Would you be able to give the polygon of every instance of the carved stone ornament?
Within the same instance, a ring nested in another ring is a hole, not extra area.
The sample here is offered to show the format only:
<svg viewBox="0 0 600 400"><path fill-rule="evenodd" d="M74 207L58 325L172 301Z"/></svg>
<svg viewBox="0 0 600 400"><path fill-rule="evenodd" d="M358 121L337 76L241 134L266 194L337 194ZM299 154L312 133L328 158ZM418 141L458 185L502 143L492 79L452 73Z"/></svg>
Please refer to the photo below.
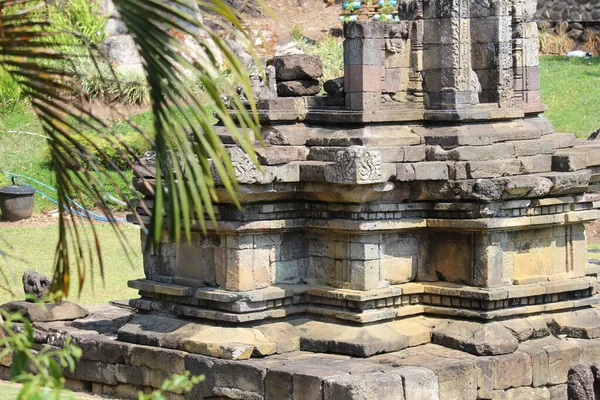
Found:
<svg viewBox="0 0 600 400"><path fill-rule="evenodd" d="M370 183L377 182L382 178L381 161L381 154L377 151L370 151L358 146L351 146L343 151L339 151L336 156L336 163L325 170L326 180L330 182L341 183Z"/></svg>
<svg viewBox="0 0 600 400"><path fill-rule="evenodd" d="M240 184L251 184L259 182L259 172L257 167L246 153L240 148L236 146L233 146L226 149L231 160L235 174L235 177ZM212 169L213 178L217 184L221 181L213 164Z"/></svg>

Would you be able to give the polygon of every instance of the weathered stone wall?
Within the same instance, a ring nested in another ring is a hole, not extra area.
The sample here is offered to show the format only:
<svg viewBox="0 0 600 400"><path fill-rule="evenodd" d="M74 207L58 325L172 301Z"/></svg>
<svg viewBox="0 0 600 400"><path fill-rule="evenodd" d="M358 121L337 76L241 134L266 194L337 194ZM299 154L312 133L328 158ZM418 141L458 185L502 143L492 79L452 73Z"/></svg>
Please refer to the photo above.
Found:
<svg viewBox="0 0 600 400"><path fill-rule="evenodd" d="M570 0L538 0L536 19L543 20L577 22L600 22L600 2L596 1Z"/></svg>
<svg viewBox="0 0 600 400"><path fill-rule="evenodd" d="M130 311L110 306L89 306L90 316L73 322L35 322L35 334L37 345L63 346L69 336L83 349L83 359L76 364L75 372L65 372L68 388L113 396L122 399L137 398L138 391L149 392L161 386L164 379L187 370L193 375L204 375L206 379L184 395L165 393L168 400L232 399L265 400L297 399L302 400L445 400L506 399L511 400L534 399L567 400L567 382L575 381L571 368L580 363L593 363L600 360L600 341L597 328L598 312L593 310L557 314L553 316L535 316L515 321L495 322L485 325L488 329L510 335L513 353L497 355L473 355L470 346L478 341L471 331L478 331L482 325L469 322L449 322L461 328L447 329L447 322L422 318L397 323L396 341L400 331L405 333L405 349L366 358L360 358L330 354L319 354L327 340L319 339L324 332L310 332L302 343L303 351L280 350L277 354L250 360L235 360L211 357L167 347L178 331L185 336L185 330L173 331L176 327L155 322L153 335L145 344L124 342L114 338L123 334L121 326L131 318ZM10 379L10 356L0 360L0 379ZM388 327L376 327L379 336L392 334ZM359 341L367 346L372 337L362 335ZM337 336L341 331L330 324L328 330ZM465 345L462 350L454 349L456 339ZM344 334L352 337L352 328L344 327ZM454 335L455 329L464 333L464 337ZM140 324L137 337L145 328ZM499 338L494 345L501 345ZM239 330L237 336L243 339Z"/></svg>

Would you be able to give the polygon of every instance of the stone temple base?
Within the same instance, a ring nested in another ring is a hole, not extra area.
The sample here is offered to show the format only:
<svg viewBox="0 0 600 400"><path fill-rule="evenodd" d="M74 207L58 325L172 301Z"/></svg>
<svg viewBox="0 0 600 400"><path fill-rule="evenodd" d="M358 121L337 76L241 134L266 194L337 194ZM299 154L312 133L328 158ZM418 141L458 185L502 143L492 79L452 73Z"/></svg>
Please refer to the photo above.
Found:
<svg viewBox="0 0 600 400"><path fill-rule="evenodd" d="M593 307L525 318L484 323L445 318L417 317L375 326L357 326L349 327L299 319L275 323L268 329L247 327L220 328L195 324L188 321L134 314L128 309L111 306L88 306L89 316L72 322L34 322L37 343L61 346L69 336L83 349L83 357L73 373L66 373L68 387L76 390L91 391L121 398L137 398L137 392L160 387L163 379L174 373L204 374L205 380L186 395L169 394L168 399L222 399L384 400L395 399L417 400L444 399L567 399L567 378L569 369L578 363L597 361L600 357L600 310ZM358 357L330 354L352 346L383 354ZM244 360L216 358L246 353L250 346L263 357ZM10 377L9 361L5 360L0 372L2 380ZM385 349L369 347L371 343L382 343L381 337L391 346ZM222 353L214 351L212 356L203 355L219 347ZM234 343L235 338L247 343Z"/></svg>

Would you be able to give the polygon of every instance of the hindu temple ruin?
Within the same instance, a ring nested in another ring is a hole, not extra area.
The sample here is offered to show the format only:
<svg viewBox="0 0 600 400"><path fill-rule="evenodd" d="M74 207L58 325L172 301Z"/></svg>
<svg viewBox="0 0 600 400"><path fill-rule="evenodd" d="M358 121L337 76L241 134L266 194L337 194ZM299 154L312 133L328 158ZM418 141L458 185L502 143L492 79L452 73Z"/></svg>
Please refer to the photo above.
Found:
<svg viewBox="0 0 600 400"><path fill-rule="evenodd" d="M92 314L69 325L40 326L48 342L59 343L66 336L75 337L83 350L85 366L69 377L102 393L126 395L155 385L165 374L187 370L207 378L191 392L172 399L416 400L421 399L565 399L596 391L590 362L600 362L599 265L587 263L586 222L600 218L598 196L593 194L600 179L599 145L553 131L540 100L536 0L404 0L399 2L399 22L352 21L344 24L344 79L326 83L327 95L305 95L320 77L319 60L287 55L271 62L258 99L263 137L256 138L257 166L222 128L222 138L233 161L240 186L238 209L223 189L218 205L218 221L205 236L198 229L191 244L168 244L144 257L145 278L127 283L141 296L128 302L137 312L113 311L121 323L97 335L86 334L102 316ZM152 207L150 162L139 171L135 184L147 194L145 205Z"/></svg>

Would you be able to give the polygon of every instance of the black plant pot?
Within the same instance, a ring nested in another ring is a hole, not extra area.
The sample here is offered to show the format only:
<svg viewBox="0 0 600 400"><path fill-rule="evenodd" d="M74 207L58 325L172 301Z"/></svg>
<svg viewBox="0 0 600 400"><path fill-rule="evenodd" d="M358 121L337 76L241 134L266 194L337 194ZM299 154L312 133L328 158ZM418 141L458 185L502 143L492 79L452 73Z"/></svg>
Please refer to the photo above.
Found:
<svg viewBox="0 0 600 400"><path fill-rule="evenodd" d="M0 188L0 209L3 219L10 222L14 222L25 219L30 217L33 209L35 189L27 185L11 185Z"/></svg>

